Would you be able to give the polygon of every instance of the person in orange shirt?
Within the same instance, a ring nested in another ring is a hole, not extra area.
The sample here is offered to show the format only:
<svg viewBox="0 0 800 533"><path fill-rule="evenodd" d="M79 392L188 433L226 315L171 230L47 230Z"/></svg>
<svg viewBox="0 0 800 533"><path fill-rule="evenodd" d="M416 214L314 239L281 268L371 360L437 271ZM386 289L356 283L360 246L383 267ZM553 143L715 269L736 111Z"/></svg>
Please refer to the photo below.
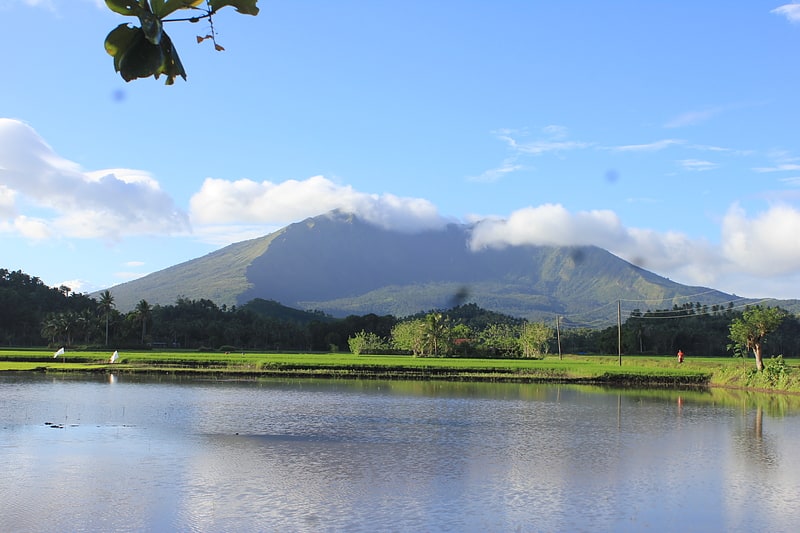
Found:
<svg viewBox="0 0 800 533"><path fill-rule="evenodd" d="M679 349L678 354L677 352L678 362L681 363L682 363L684 359L684 355L683 351Z"/></svg>

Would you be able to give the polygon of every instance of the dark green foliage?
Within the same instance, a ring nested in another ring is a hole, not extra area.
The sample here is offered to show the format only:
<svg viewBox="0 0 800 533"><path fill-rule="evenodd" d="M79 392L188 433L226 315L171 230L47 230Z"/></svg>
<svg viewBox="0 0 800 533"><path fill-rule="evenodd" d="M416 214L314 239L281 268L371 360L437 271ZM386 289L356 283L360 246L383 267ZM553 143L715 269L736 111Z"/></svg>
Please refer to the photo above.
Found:
<svg viewBox="0 0 800 533"><path fill-rule="evenodd" d="M670 309L641 312L635 310L624 324L623 331L623 352L631 354L674 354L680 349L687 353L709 356L727 356L727 343L728 327L736 312L729 308L723 309L716 305L712 310L697 303L687 303Z"/></svg>
<svg viewBox="0 0 800 533"><path fill-rule="evenodd" d="M779 307L766 307L757 305L745 309L741 317L733 318L729 328L729 337L732 343L728 348L738 355L743 356L751 350L755 357L757 371L765 370L763 360L765 339L780 326L786 317L787 313Z"/></svg>
<svg viewBox="0 0 800 533"><path fill-rule="evenodd" d="M186 73L170 38L163 28L164 22L186 21L197 22L201 19L208 19L211 25L211 34L197 37L198 43L210 38L213 42L216 50L224 50L216 42L212 18L221 7L232 6L240 13L252 15L256 15L259 10L256 6L257 0L106 0L107 6L114 12L124 16L137 17L140 26L126 23L121 24L109 33L105 41L105 49L114 59L114 67L126 82L139 78L153 77L157 79L163 74L166 78L166 85L172 85L178 76L186 80ZM166 17L180 10L191 10L192 16L182 19L167 19ZM206 7L200 7L204 3Z"/></svg>
<svg viewBox="0 0 800 533"><path fill-rule="evenodd" d="M742 317L743 311L734 309L732 305L707 307L697 303L678 306L668 309L642 312L635 310L622 326L622 354L636 354L653 355L676 354L679 349L690 356L730 356L729 337L731 323ZM796 315L786 314L784 320L762 345L772 354L783 354L788 357L800 357L800 321ZM614 326L599 330L584 331L585 349L576 349L571 345L573 332L569 330L562 333L562 345L565 351L572 353L616 353L618 349L618 328Z"/></svg>
<svg viewBox="0 0 800 533"><path fill-rule="evenodd" d="M124 313L115 309L115 300L104 306L102 294L95 299L83 294L76 294L66 287L53 288L22 272L0 269L0 344L7 346L39 346L43 345L92 346L111 350L126 347L183 348L197 349L202 347L249 350L329 351L346 350L350 338L361 332L389 340L398 319L391 315L368 314L334 318L318 311L304 312L272 301L257 299L241 306L219 306L210 299L180 297L172 304L152 305L142 297L137 308ZM623 354L673 355L681 348L688 356L726 356L730 324L743 313L730 307L706 306L696 303L660 310L634 311L622 326ZM447 325L448 333L436 332L436 349L423 349L426 355L517 357L520 353L509 340L523 323L521 319L481 308L476 303L465 303L444 311L432 311L404 319L428 320L431 315L438 316L434 325ZM596 329L561 326L561 344L563 353L617 353L617 327ZM788 314L763 342L766 357L779 354L789 357L800 357L800 319ZM482 333L493 326L495 335ZM106 340L106 323L108 327L108 344ZM555 349L551 339L550 352Z"/></svg>
<svg viewBox="0 0 800 533"><path fill-rule="evenodd" d="M267 300L260 298L256 298L241 306L240 310L249 311L263 317L296 322L302 324L306 324L319 321L332 321L333 318L320 311L304 311L285 306L274 300ZM233 306L234 311L237 306Z"/></svg>
<svg viewBox="0 0 800 533"><path fill-rule="evenodd" d="M482 330L492 324L521 325L524 321L523 319L505 314L481 308L476 303L470 303L457 306L450 309L445 312L446 316L449 318L453 325L463 324L474 330ZM424 318L427 313L420 313L411 318Z"/></svg>
<svg viewBox="0 0 800 533"><path fill-rule="evenodd" d="M0 268L0 344L5 345L23 346L42 345L41 329L46 316L63 313L75 317L86 310L94 311L95 302L86 295L73 293L69 287L52 288L46 285L37 277L32 277L20 271L11 271Z"/></svg>
<svg viewBox="0 0 800 533"><path fill-rule="evenodd" d="M288 308L277 303L264 300L251 302L241 307L221 308L209 300L193 300L181 298L173 305L155 306L152 311L152 323L151 338L162 345L169 347L196 348L202 346L218 347L223 345L252 350L329 351L332 345L345 349L348 338L363 330L386 339L396 320L392 317L380 317L376 315L354 316L343 319L334 319L317 312L305 312Z"/></svg>
<svg viewBox="0 0 800 533"><path fill-rule="evenodd" d="M163 73L166 77L166 84L171 86L178 75L186 80L186 73L169 36L163 31L157 45L150 41L141 27L132 27L127 24L121 24L107 36L105 44L106 51L114 57L114 68L126 82L139 78L143 78L153 76L158 79Z"/></svg>

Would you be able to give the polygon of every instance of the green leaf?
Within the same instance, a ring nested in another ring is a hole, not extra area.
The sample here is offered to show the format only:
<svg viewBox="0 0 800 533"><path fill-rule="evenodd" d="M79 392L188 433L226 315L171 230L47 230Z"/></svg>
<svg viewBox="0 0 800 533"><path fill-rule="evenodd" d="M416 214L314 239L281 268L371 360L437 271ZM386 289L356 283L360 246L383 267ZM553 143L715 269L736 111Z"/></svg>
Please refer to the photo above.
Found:
<svg viewBox="0 0 800 533"><path fill-rule="evenodd" d="M142 9L141 4L136 0L105 0L106 5L113 11L120 14L128 16L137 16Z"/></svg>
<svg viewBox="0 0 800 533"><path fill-rule="evenodd" d="M120 72L120 62L122 58L131 47L136 38L138 32L141 32L141 29L132 27L128 24L124 23L118 26L108 34L104 43L107 53L114 58L114 63L115 71Z"/></svg>
<svg viewBox="0 0 800 533"><path fill-rule="evenodd" d="M114 58L114 68L126 82L139 78L144 78L152 76L157 79L163 74L167 77L166 84L171 86L178 75L186 80L186 73L171 40L166 32L162 32L161 43L157 45L150 42L141 28L131 26L127 24L121 24L109 33L105 42L106 51Z"/></svg>
<svg viewBox="0 0 800 533"><path fill-rule="evenodd" d="M192 8L204 3L205 0L151 0L150 4L151 4L152 11L157 17L162 19L167 16L178 10Z"/></svg>
<svg viewBox="0 0 800 533"><path fill-rule="evenodd" d="M164 60L159 70L155 74L155 78L158 78L160 74L164 74L168 77L165 82L166 85L172 85L176 77L180 76L186 81L186 73L182 64L169 36L164 32L162 37L161 48L164 56Z"/></svg>
<svg viewBox="0 0 800 533"><path fill-rule="evenodd" d="M231 6L235 8L237 12L254 16L258 14L259 9L256 5L258 0L209 0L209 4L214 12L226 6Z"/></svg>
<svg viewBox="0 0 800 533"><path fill-rule="evenodd" d="M120 74L125 81L130 81L134 79L149 77L158 73L164 62L164 55L160 45L155 45L147 40L144 32L139 28L135 28L137 31L133 41L130 46L121 57L119 63L119 70Z"/></svg>
<svg viewBox="0 0 800 533"><path fill-rule="evenodd" d="M139 14L139 18L141 25L141 27L145 35L149 42L155 45L159 45L161 41L163 32L163 25L160 19L150 12L145 10L144 12Z"/></svg>

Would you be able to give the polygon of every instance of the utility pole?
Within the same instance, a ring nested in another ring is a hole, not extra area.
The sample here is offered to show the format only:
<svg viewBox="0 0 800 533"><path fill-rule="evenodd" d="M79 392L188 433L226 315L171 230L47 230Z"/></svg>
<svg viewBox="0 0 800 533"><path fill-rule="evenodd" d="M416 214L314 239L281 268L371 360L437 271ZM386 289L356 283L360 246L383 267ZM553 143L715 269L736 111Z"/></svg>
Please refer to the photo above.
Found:
<svg viewBox="0 0 800 533"><path fill-rule="evenodd" d="M621 339L622 338L621 331L621 303L618 299L618 360L619 366L622 366L622 360Z"/></svg>
<svg viewBox="0 0 800 533"><path fill-rule="evenodd" d="M556 323L557 339L558 347L559 359L561 360L563 359L562 354L561 342L560 335L560 325L559 327L560 320L560 316L556 315Z"/></svg>

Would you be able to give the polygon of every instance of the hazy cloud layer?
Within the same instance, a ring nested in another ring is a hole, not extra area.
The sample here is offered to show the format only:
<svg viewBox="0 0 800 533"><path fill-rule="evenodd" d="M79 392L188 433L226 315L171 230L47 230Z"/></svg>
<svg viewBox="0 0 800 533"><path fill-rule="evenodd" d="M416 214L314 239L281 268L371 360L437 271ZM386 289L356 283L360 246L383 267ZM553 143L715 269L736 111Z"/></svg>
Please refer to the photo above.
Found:
<svg viewBox="0 0 800 533"><path fill-rule="evenodd" d="M676 232L661 233L646 229L625 227L615 213L604 210L572 213L557 203L519 209L505 219L485 219L476 223L470 245L472 249L525 245L596 245L642 267L686 284L697 284L723 289L733 286L732 281L742 270L757 279L750 284L756 291L760 285L758 279L764 279L766 287L773 276L797 275L800 271L800 241L796 237L800 229L800 211L788 206L775 206L751 219L739 206L732 207L722 222L720 246Z"/></svg>
<svg viewBox="0 0 800 533"><path fill-rule="evenodd" d="M200 189L191 199L191 216L194 223L212 226L223 224L264 224L281 225L339 209L355 214L366 220L382 227L403 231L414 231L442 227L446 222L432 203L425 199L400 197L390 194L370 194L357 191L350 186L337 184L322 176L315 176L304 180L289 180L279 183L266 181L258 182L246 179L234 181L207 178Z"/></svg>
<svg viewBox="0 0 800 533"><path fill-rule="evenodd" d="M126 235L175 233L188 230L188 217L176 208L172 199L160 189L159 184L146 172L127 169L112 169L93 171L82 170L78 164L61 157L27 124L13 119L0 119L0 219L0 231L17 233L33 239L53 237L101 238L116 240Z"/></svg>

